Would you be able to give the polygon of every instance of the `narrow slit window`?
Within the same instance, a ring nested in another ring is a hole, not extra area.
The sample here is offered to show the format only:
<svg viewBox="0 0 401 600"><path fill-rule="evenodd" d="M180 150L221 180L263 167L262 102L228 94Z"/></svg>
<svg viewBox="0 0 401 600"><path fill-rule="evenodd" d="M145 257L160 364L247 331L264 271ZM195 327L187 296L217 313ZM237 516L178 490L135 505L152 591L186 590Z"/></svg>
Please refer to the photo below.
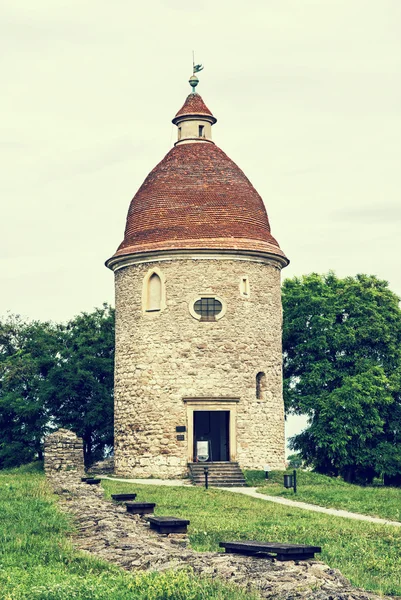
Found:
<svg viewBox="0 0 401 600"><path fill-rule="evenodd" d="M264 392L266 391L266 376L264 372L259 372L256 377L256 397L258 400L263 399Z"/></svg>
<svg viewBox="0 0 401 600"><path fill-rule="evenodd" d="M204 126L200 125L199 126L199 137L204 137Z"/></svg>
<svg viewBox="0 0 401 600"><path fill-rule="evenodd" d="M245 297L249 297L250 295L250 291L249 278L246 276L245 276L241 278L240 283L240 292L241 296Z"/></svg>
<svg viewBox="0 0 401 600"><path fill-rule="evenodd" d="M178 140L182 139L181 138L181 127L178 127Z"/></svg>

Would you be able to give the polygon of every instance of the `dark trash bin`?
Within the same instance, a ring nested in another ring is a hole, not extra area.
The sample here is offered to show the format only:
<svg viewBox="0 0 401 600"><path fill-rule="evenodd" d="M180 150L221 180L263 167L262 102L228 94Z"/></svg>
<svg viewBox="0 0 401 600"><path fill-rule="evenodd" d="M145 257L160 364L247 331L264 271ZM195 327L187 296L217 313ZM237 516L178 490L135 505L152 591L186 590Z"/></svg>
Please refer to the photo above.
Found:
<svg viewBox="0 0 401 600"><path fill-rule="evenodd" d="M284 487L288 489L291 488L293 488L293 476L291 475L284 475Z"/></svg>

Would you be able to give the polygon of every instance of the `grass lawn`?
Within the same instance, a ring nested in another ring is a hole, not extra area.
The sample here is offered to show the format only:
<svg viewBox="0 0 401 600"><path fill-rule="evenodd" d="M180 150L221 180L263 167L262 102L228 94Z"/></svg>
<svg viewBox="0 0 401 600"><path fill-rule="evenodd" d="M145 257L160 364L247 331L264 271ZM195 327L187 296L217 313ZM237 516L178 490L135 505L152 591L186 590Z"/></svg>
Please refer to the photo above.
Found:
<svg viewBox="0 0 401 600"><path fill-rule="evenodd" d="M114 566L73 549L67 537L72 530L71 521L57 509L55 497L50 493L43 474L28 468L12 471L0 471L0 600L216 600L256 600L257 596L243 593L240 589L192 576L189 572L145 573L128 573Z"/></svg>
<svg viewBox="0 0 401 600"><path fill-rule="evenodd" d="M247 471L245 474L248 485L258 487L259 492L274 496L280 496L332 508L336 508L396 521L401 521L401 488L396 488L380 486L361 486L345 483L342 479L329 477L306 471L297 470L297 492L295 496L292 489L287 490L283 486L283 477L284 473L292 474L292 471L269 473L269 479L265 480L264 472L258 471Z"/></svg>
<svg viewBox="0 0 401 600"><path fill-rule="evenodd" d="M102 484L108 497L111 493L138 492L137 501L157 502L155 514L180 516L190 519L189 533L192 546L199 551L218 550L219 541L228 540L250 539L322 545L321 559L332 567L339 569L354 585L377 592L401 595L401 528L373 524L290 508L264 501L216 489L160 487L104 480Z"/></svg>

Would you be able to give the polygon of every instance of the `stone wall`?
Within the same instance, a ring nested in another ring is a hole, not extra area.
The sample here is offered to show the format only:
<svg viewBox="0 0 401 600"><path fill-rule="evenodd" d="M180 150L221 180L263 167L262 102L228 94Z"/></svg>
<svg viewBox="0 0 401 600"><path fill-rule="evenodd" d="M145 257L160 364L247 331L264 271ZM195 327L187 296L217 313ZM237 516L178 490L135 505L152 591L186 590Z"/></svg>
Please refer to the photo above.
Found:
<svg viewBox="0 0 401 600"><path fill-rule="evenodd" d="M186 473L187 463L192 451L188 438L190 412L184 398L213 399L214 407L222 398L238 399L232 412L236 434L235 448L230 449L242 468L261 469L265 463L276 469L284 468L284 412L282 394L282 352L281 339L282 323L280 269L274 264L237 260L213 260L180 259L128 266L116 271L116 361L115 384L115 473L122 475L175 477ZM154 267L159 269L165 286L166 302L164 311L143 312L143 281ZM199 322L189 313L194 299L201 294L214 294L223 300L226 310L225 316L216 322ZM256 393L256 376L261 372L266 374L266 383L259 399ZM241 295L240 282L245 276L249 278L250 296ZM186 434L177 437L176 426L186 426Z"/></svg>
<svg viewBox="0 0 401 600"><path fill-rule="evenodd" d="M99 474L109 475L114 473L114 457L110 457L100 461L99 461L91 465L87 470L87 474L92 474L101 475Z"/></svg>
<svg viewBox="0 0 401 600"><path fill-rule="evenodd" d="M44 467L46 475L51 477L57 475L70 475L74 478L81 478L84 474L84 465L83 444L82 439L77 437L72 431L65 429L60 429L46 437L44 447Z"/></svg>
<svg viewBox="0 0 401 600"><path fill-rule="evenodd" d="M247 590L255 592L262 598L270 600L353 600L385 600L385 597L354 588L338 571L317 560L280 562L273 559L244 556L219 552L196 552L189 547L188 539L185 534L160 535L150 529L145 518L129 514L123 504L115 504L104 499L102 488L68 480L60 484L57 480L54 490L60 497L60 507L74 517L76 525L75 544L82 550L132 572L150 572L171 570L192 569L195 576L205 576L238 585Z"/></svg>

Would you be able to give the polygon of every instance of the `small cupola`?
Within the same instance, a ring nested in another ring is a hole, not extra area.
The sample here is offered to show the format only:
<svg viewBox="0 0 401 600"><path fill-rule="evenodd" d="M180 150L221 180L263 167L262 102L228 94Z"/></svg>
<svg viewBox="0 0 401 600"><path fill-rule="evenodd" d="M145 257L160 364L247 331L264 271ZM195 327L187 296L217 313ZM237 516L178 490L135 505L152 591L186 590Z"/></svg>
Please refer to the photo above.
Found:
<svg viewBox="0 0 401 600"><path fill-rule="evenodd" d="M207 142L212 142L211 127L217 120L205 104L201 96L195 91L199 81L195 74L190 77L189 82L193 91L187 97L182 107L177 113L172 121L178 127L178 138L176 144Z"/></svg>
<svg viewBox="0 0 401 600"><path fill-rule="evenodd" d="M201 65L194 65L194 72L189 81L193 89L172 121L179 129L178 140L161 161L154 167L132 199L127 217L124 238L116 252L106 263L109 268L117 270L125 266L132 260L142 260L142 256L170 255L198 251L207 255L217 253L220 257L234 251L237 256L247 256L246 260L260 259L271 261L280 268L285 267L289 262L276 240L271 234L269 221L263 201L244 173L211 139L211 128L216 119L195 90L198 82L196 75ZM152 271L143 304L145 313L162 310L164 283L162 276ZM249 298L250 290L247 275L241 275L240 288L241 297Z"/></svg>

